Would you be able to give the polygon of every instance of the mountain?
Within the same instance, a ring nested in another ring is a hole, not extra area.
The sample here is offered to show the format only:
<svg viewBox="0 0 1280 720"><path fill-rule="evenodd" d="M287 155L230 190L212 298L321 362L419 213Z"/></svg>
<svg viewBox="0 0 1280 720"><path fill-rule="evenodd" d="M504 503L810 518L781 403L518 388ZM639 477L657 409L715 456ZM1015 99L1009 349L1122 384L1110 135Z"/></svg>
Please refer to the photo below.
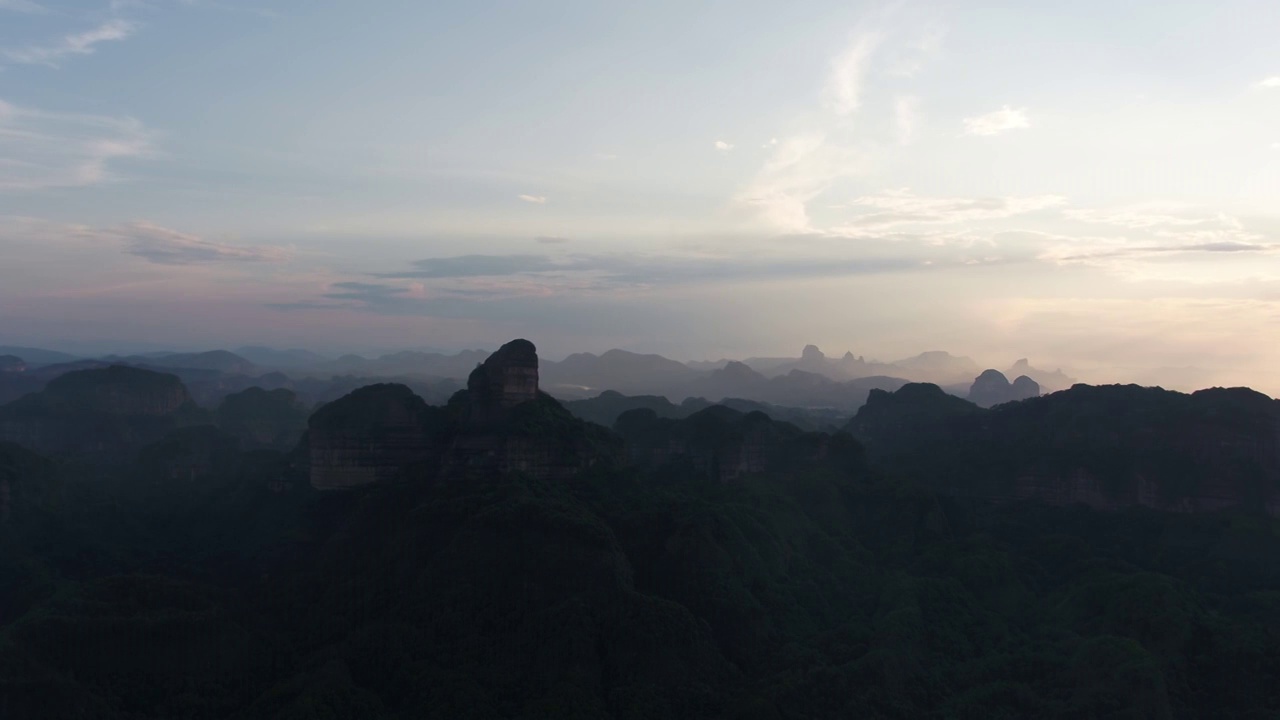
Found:
<svg viewBox="0 0 1280 720"><path fill-rule="evenodd" d="M24 448L12 443L0 442L0 529L9 524L31 522L33 513L47 513L55 507L58 491L53 463ZM0 597L0 610L5 607L4 599Z"/></svg>
<svg viewBox="0 0 1280 720"><path fill-rule="evenodd" d="M307 369L309 373L346 374L374 378L403 377L420 377L465 379L474 367L488 356L487 352L479 350L467 350L451 355L447 354L406 351L384 355L372 360L356 355L348 355Z"/></svg>
<svg viewBox="0 0 1280 720"><path fill-rule="evenodd" d="M701 374L683 363L654 354L641 354L615 349L598 356L590 353L580 353L568 356L563 361L544 364L543 384L553 392L560 391L596 392L610 390L624 393L670 395L672 391Z"/></svg>
<svg viewBox="0 0 1280 720"><path fill-rule="evenodd" d="M930 382L940 385L967 381L978 374L979 366L971 358L952 355L944 351L928 351L915 356L890 363L904 376L917 381Z"/></svg>
<svg viewBox="0 0 1280 720"><path fill-rule="evenodd" d="M569 718L1112 718L1271 717L1279 706L1280 520L1267 497L1278 475L1277 401L1241 388L1184 395L1151 388L1086 386L985 409L926 383L872 391L846 432L810 432L760 413L706 405L680 418L658 417L672 406L650 398L618 417L614 432L575 417L541 389L536 347L519 339L489 355L445 405L428 405L406 387L386 384L359 389L313 412L307 437L291 450L256 447L207 422L172 426L125 462L99 464L50 448L50 458L0 442L0 700L5 718L87 717L288 718L328 717ZM51 383L36 405L77 408L116 426L155 415L174 380L132 367ZM290 404L286 396L263 391L237 396L229 418L253 428Z"/></svg>
<svg viewBox="0 0 1280 720"><path fill-rule="evenodd" d="M258 387L252 387L237 393L230 394L224 398L215 413L215 422L220 429L249 446L287 449L296 445L307 426L309 411L291 390L281 388L268 390Z"/></svg>
<svg viewBox="0 0 1280 720"><path fill-rule="evenodd" d="M673 403L665 397L652 395L627 396L616 391L608 390L593 398L564 401L563 406L577 417L606 427L613 427L619 416L628 411L638 409L648 409L653 411L656 417L667 418L678 418L687 416L692 411L687 408L688 403L678 405Z"/></svg>
<svg viewBox="0 0 1280 720"><path fill-rule="evenodd" d="M27 364L22 358L12 355L0 355L0 373L21 373L27 371Z"/></svg>
<svg viewBox="0 0 1280 720"><path fill-rule="evenodd" d="M1040 396L1040 387L1035 381L1024 375L1018 376L1012 385L1004 375L995 369L987 369L974 380L968 392L968 399L981 407L987 408L996 405Z"/></svg>
<svg viewBox="0 0 1280 720"><path fill-rule="evenodd" d="M683 475L719 482L734 482L751 475L790 470L809 464L825 461L857 465L861 459L861 448L847 435L830 436L804 432L789 423L775 421L759 411L744 413L717 404L680 419L660 418L652 409L644 408L627 411L618 418L615 428L626 444L628 458L638 466L652 468L668 480ZM833 447L848 454L847 458L833 461Z"/></svg>
<svg viewBox="0 0 1280 720"><path fill-rule="evenodd" d="M408 468L437 467L441 478L469 477L516 472L543 479L572 477L595 466L613 462L618 452L604 429L580 421L539 388L539 362L534 345L526 340L515 340L501 347L471 372L466 389L455 394L445 408L428 406L406 386L386 384L363 388L321 408L311 417L306 440L312 486L320 490L343 489L393 480Z"/></svg>
<svg viewBox="0 0 1280 720"><path fill-rule="evenodd" d="M331 361L328 357L303 349L295 349L279 350L272 348L260 346L245 346L234 350L235 354L260 367L288 369L297 368L307 368Z"/></svg>
<svg viewBox="0 0 1280 720"><path fill-rule="evenodd" d="M1189 395L1156 388L1076 385L1068 390L985 409L944 395L934 387L909 385L892 394L874 392L847 428L866 443L873 458L939 492L1003 501L1024 500L1066 505L1080 504L1106 510L1137 506L1167 511L1198 512L1235 508L1280 516L1280 402L1245 388L1203 390Z"/></svg>
<svg viewBox="0 0 1280 720"><path fill-rule="evenodd" d="M626 396L614 391L607 391L594 398L567 401L563 403L564 407L577 417L607 427L613 427L620 416L630 410L650 409L660 418L681 419L717 404L744 413L761 412L773 419L787 422L807 431L839 429L847 421L848 415L840 411L786 407L740 398L723 398L716 403L696 396L687 398L678 405L661 396Z"/></svg>
<svg viewBox="0 0 1280 720"><path fill-rule="evenodd" d="M841 382L835 381L823 375L793 369L783 375L768 377L743 363L731 360L724 368L712 372L685 385L679 393L684 396L719 399L728 398L739 398L786 407L813 408L828 408L851 413L863 404L870 388L895 389L905 384L906 380L888 377L870 377Z"/></svg>
<svg viewBox="0 0 1280 720"><path fill-rule="evenodd" d="M125 366L111 367L70 372L51 380L42 391L27 395L0 408L0 439L21 444L36 450L81 455L92 455L103 459L126 460L140 447L157 439L178 426L198 422L203 417L178 377Z"/></svg>
<svg viewBox="0 0 1280 720"><path fill-rule="evenodd" d="M11 355L19 357L32 366L38 366L73 362L81 358L71 354L43 349L17 346L0 346L0 355Z"/></svg>
<svg viewBox="0 0 1280 720"><path fill-rule="evenodd" d="M1069 377L1060 369L1050 372L1038 369L1030 365L1027 358L1017 360L1012 367L1004 373L1008 377L1025 376L1034 381L1045 392L1054 392L1069 388L1077 382L1074 378Z"/></svg>
<svg viewBox="0 0 1280 720"><path fill-rule="evenodd" d="M259 369L252 362L240 356L225 350L215 350L206 352L192 353L175 353L156 356L139 356L122 359L126 362L158 368L174 369L207 370L223 373L249 375L257 373Z"/></svg>

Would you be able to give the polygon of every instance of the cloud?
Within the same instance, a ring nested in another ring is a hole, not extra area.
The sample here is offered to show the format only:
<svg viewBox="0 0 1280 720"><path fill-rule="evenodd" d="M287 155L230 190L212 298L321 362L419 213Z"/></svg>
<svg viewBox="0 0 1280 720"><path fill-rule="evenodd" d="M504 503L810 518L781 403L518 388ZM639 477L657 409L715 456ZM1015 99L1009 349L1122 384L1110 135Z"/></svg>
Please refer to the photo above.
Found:
<svg viewBox="0 0 1280 720"><path fill-rule="evenodd" d="M134 24L125 20L113 19L85 32L65 36L54 44L42 46L28 46L4 51L4 56L14 62L25 64L40 64L55 67L60 59L69 56L94 54L98 43L123 40L132 34L136 28Z"/></svg>
<svg viewBox="0 0 1280 720"><path fill-rule="evenodd" d="M543 244L563 244L571 242L569 238L554 236L538 236L534 238L535 242Z"/></svg>
<svg viewBox="0 0 1280 720"><path fill-rule="evenodd" d="M1075 208L1064 211L1064 215L1071 219L1092 224L1107 225L1137 230L1216 228L1235 230L1242 229L1239 219L1221 213L1207 214L1182 204L1158 202L1148 202L1117 208L1102 209L1090 208Z"/></svg>
<svg viewBox="0 0 1280 720"><path fill-rule="evenodd" d="M900 96L895 99L894 110L895 124L897 132L897 137L899 145L907 145L912 142L919 119L919 98L912 96Z"/></svg>
<svg viewBox="0 0 1280 720"><path fill-rule="evenodd" d="M521 194L516 197L521 200L529 203L538 204L545 204L547 200L546 196L541 196L525 194Z"/></svg>
<svg viewBox="0 0 1280 720"><path fill-rule="evenodd" d="M566 265L557 263L548 256L522 254L518 255L471 255L434 258L415 261L412 270L390 273L375 273L373 277L405 279L407 278L424 279L462 278L509 275L534 272L546 272Z"/></svg>
<svg viewBox="0 0 1280 720"><path fill-rule="evenodd" d="M816 131L784 138L775 147L769 159L743 191L735 197L736 202L757 212L763 221L779 232L793 234L822 232L813 226L807 207L811 202L828 190L835 181L854 174L861 167L861 156L851 149L829 142L827 133Z"/></svg>
<svg viewBox="0 0 1280 720"><path fill-rule="evenodd" d="M1244 253L1267 253L1276 252L1280 246L1272 244L1258 244L1230 241L1193 244L1147 245L1113 248L1091 246L1079 247L1083 243L1071 242L1055 246L1043 252L1041 258L1063 264L1074 263L1097 264L1098 261L1136 258L1159 255L1211 253L1233 254Z"/></svg>
<svg viewBox="0 0 1280 720"><path fill-rule="evenodd" d="M151 152L150 132L139 122L131 118L50 112L13 105L0 101L0 192L94 185L114 179L109 167L114 161L145 156Z"/></svg>
<svg viewBox="0 0 1280 720"><path fill-rule="evenodd" d="M1273 142L1270 146L1270 148L1274 151L1280 151L1280 142Z"/></svg>
<svg viewBox="0 0 1280 720"><path fill-rule="evenodd" d="M987 114L964 119L965 134L979 136L992 136L1001 134L1010 130L1023 129L1030 127L1025 108L1014 109L1006 105L999 110Z"/></svg>
<svg viewBox="0 0 1280 720"><path fill-rule="evenodd" d="M503 300L561 297L578 299L591 294L597 298L620 297L657 288L693 287L716 283L807 277L838 277L914 271L932 271L961 264L960 260L925 261L913 256L840 258L820 257L763 258L734 256L724 257L628 254L554 256L520 254L512 255L475 255L429 258L414 262L409 270L371 274L374 282L364 280L335 283L321 298L272 306L281 309L354 309L393 315L447 314L468 315L467 306ZM978 259L981 264L1000 260ZM336 305L328 301L344 301Z"/></svg>
<svg viewBox="0 0 1280 720"><path fill-rule="evenodd" d="M1264 89L1275 89L1280 88L1280 76L1271 76L1257 83L1256 87Z"/></svg>
<svg viewBox="0 0 1280 720"><path fill-rule="evenodd" d="M716 140L714 143L714 148L722 153L730 151L734 148L734 145L724 141L720 140Z"/></svg>
<svg viewBox="0 0 1280 720"><path fill-rule="evenodd" d="M1001 219L1064 206L1067 198L1057 195L1044 195L1017 197L990 197L968 198L917 196L907 189L886 191L857 198L844 207L860 212L841 226L832 229L832 233L855 236L880 233L898 226L916 224L946 224Z"/></svg>
<svg viewBox="0 0 1280 720"><path fill-rule="evenodd" d="M824 95L826 107L839 116L848 116L857 111L860 106L862 87L869 68L870 60L882 40L879 32L862 32L856 34L845 50L833 59Z"/></svg>
<svg viewBox="0 0 1280 720"><path fill-rule="evenodd" d="M213 262L276 262L286 260L289 254L281 248L239 246L219 243L143 221L137 221L105 232L104 235L115 237L125 243L125 252L142 258L153 263L167 265L182 265Z"/></svg>
<svg viewBox="0 0 1280 720"><path fill-rule="evenodd" d="M793 133L767 142L763 148L771 151L767 160L732 200L776 231L785 234L820 234L830 232L832 222L813 215L814 203L851 179L865 173L893 146L911 142L919 124L918 99L900 94L889 111L894 115L889 136L878 138L861 125L855 131L852 121L863 105L868 77L882 52L892 61L896 51L899 59L910 57L914 72L937 48L942 31L929 32L915 44L895 47L895 38L917 34L922 23L913 18L908 26L892 18L899 12L897 4L872 16L851 35L847 45L832 59L822 85L821 105L825 112L804 112Z"/></svg>
<svg viewBox="0 0 1280 720"><path fill-rule="evenodd" d="M49 11L45 7L30 0L0 0L0 10L5 10L30 14L41 14Z"/></svg>
<svg viewBox="0 0 1280 720"><path fill-rule="evenodd" d="M778 144L778 138L772 138L761 146L764 149L770 149L776 147Z"/></svg>

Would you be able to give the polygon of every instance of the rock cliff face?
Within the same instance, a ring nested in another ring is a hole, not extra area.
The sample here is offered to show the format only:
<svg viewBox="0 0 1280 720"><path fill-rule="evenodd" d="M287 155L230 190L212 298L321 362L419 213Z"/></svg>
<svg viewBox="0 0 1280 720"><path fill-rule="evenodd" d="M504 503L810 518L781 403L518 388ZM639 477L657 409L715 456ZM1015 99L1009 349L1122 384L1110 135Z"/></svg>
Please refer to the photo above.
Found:
<svg viewBox="0 0 1280 720"><path fill-rule="evenodd" d="M1166 511L1191 512L1239 508L1280 514L1280 402L1246 389L1211 389L1188 395L1155 388L1077 385L1068 390L987 410L959 412L937 401L925 406L907 401L907 387L893 395L874 396L849 427L881 462L942 492L1004 501L1029 500L1052 504L1084 504L1101 510L1140 506Z"/></svg>
<svg viewBox="0 0 1280 720"><path fill-rule="evenodd" d="M505 344L471 374L466 391L457 394L450 402L453 417L464 419L453 430L452 441L443 459L441 474L447 478L470 477L495 473L519 472L541 479L566 479L598 465L615 461L620 453L617 444L606 430L580 421L554 399L539 391L536 348L530 341L520 339Z"/></svg>
<svg viewBox="0 0 1280 720"><path fill-rule="evenodd" d="M379 384L362 388L320 408L308 421L307 440L311 485L320 490L336 490L364 485L397 477L406 466L429 460L438 453L436 414L406 386L397 384Z"/></svg>
<svg viewBox="0 0 1280 720"><path fill-rule="evenodd" d="M517 339L504 345L490 356L470 374L468 381L469 419L472 424L480 425L501 422L507 415L509 410L517 405L537 399L539 394L538 375L538 359L535 346L527 340Z"/></svg>
<svg viewBox="0 0 1280 720"><path fill-rule="evenodd" d="M658 417L652 409L637 409L622 413L615 427L625 440L628 461L641 467L664 468L670 474L690 473L722 482L731 482L749 475L767 472L784 472L809 463L831 459L832 454L857 449L857 443L843 433L834 436L818 433L805 433L789 423L774 421L762 412L742 413L723 406L713 406L679 420Z"/></svg>
<svg viewBox="0 0 1280 720"><path fill-rule="evenodd" d="M69 372L53 380L42 391L30 394L0 408L0 439L18 443L40 451L95 455L104 459L127 459L141 446L157 440L178 426L198 422L201 411L196 407L182 382L176 376L121 366Z"/></svg>
<svg viewBox="0 0 1280 720"><path fill-rule="evenodd" d="M42 393L41 403L46 407L64 411L119 416L161 416L175 413L193 401L179 377L173 375L124 366L112 366L107 368L86 370L68 373L50 381Z"/></svg>
<svg viewBox="0 0 1280 720"><path fill-rule="evenodd" d="M1025 375L1019 376L1011 385L1003 373L989 368L976 378L969 392L969 400L982 407L987 408L1001 404L1040 396L1040 386L1033 380Z"/></svg>
<svg viewBox="0 0 1280 720"><path fill-rule="evenodd" d="M501 347L471 373L467 390L456 393L445 408L430 407L403 385L380 385L363 388L318 410L310 419L307 437L311 484L320 491L347 488L393 479L415 464L427 475L447 481L518 472L542 479L564 479L620 457L620 445L606 430L577 419L554 399L538 390L538 359L534 345L526 340L516 340Z"/></svg>

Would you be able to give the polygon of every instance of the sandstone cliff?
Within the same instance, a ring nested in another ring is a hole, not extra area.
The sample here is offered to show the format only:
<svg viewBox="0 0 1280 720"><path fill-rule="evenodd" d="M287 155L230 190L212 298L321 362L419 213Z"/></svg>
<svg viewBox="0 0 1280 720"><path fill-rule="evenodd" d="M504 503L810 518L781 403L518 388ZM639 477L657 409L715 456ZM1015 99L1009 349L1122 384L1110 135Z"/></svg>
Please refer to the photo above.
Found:
<svg viewBox="0 0 1280 720"><path fill-rule="evenodd" d="M391 479L398 476L405 467L432 459L439 451L437 436L438 415L406 386L395 384L379 384L365 387L320 408L309 420L306 440L312 486L321 490L343 489Z"/></svg>
<svg viewBox="0 0 1280 720"><path fill-rule="evenodd" d="M910 386L894 394L875 394L850 425L878 461L943 493L1001 500L1030 500L1054 504L1082 504L1101 509L1141 506L1168 511L1207 511L1237 508L1280 514L1280 402L1243 388L1205 390L1189 395L1155 388L1077 385L1068 390L986 410L966 410L935 396L928 404L911 400L920 393Z"/></svg>
<svg viewBox="0 0 1280 720"><path fill-rule="evenodd" d="M538 361L535 345L521 338L502 346L470 375L467 391L459 392L450 402L451 416L461 421L454 426L451 444L443 459L441 474L447 478L518 472L540 479L566 479L589 469L616 461L620 453L618 444L605 429L577 419L557 401L538 389Z"/></svg>
<svg viewBox="0 0 1280 720"><path fill-rule="evenodd" d="M133 453L143 445L157 440L176 427L200 422L203 413L195 405L183 384L176 376L121 366L69 372L53 380L40 392L32 393L0 408L0 438L44 452L91 454L103 459L131 459Z"/></svg>
<svg viewBox="0 0 1280 720"><path fill-rule="evenodd" d="M380 385L363 388L318 410L310 419L307 440L311 482L316 489L329 490L358 486L402 476L406 468L417 466L422 475L448 481L516 472L542 479L565 479L619 459L620 445L605 429L577 419L551 397L539 391L536 347L526 340L514 340L493 353L471 373L466 390L456 393L445 408L430 407L403 385Z"/></svg>

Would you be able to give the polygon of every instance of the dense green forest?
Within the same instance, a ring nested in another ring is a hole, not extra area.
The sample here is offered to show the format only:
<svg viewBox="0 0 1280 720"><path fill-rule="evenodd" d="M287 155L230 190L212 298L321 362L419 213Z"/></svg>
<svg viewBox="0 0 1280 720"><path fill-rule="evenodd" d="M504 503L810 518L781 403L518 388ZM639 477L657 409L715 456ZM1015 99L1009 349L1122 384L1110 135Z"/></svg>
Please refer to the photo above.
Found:
<svg viewBox="0 0 1280 720"><path fill-rule="evenodd" d="M141 464L106 474L54 464L6 445L2 470L12 486L10 517L0 533L0 714L7 718L676 717L773 718L867 717L1068 718L1276 717L1280 712L1280 540L1274 520L1248 514L1188 516L1137 510L1114 512L951 500L881 476L869 467L799 466L726 484L668 467L659 472L611 468L564 483L509 476L455 483L423 475L338 495L312 493L287 456L269 450L239 454L216 474L179 490L149 478Z"/></svg>

